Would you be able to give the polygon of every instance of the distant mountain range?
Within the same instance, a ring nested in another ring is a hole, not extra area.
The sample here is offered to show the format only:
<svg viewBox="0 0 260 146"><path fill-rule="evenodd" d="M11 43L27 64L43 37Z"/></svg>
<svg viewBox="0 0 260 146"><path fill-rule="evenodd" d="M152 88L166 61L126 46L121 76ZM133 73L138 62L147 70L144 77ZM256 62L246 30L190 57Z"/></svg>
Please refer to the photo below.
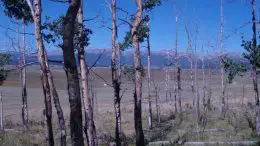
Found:
<svg viewBox="0 0 260 146"><path fill-rule="evenodd" d="M97 61L96 66L99 67L109 67L111 63L111 50L105 49L93 49L88 51L86 54L86 59L88 63L90 66L96 62ZM151 54L151 64L153 68L162 68L166 66L173 65L175 61L174 52L169 52L166 50L162 50L158 51L152 51ZM219 60L217 54L216 54L212 56L204 56L204 62L205 68L209 68L208 67L209 64L211 68L218 68L219 64ZM52 52L48 54L49 59L49 63L57 65L62 65L63 59L63 58L62 54ZM133 65L134 62L133 57L133 52L131 51L127 51L122 54L121 61L122 59L122 64L129 65ZM185 53L181 52L177 54L180 56L180 62L181 68L185 68L183 69L189 68L189 62L187 56L185 58ZM245 62L247 61L242 57L240 53L227 53L226 55L236 60L242 60ZM15 53L11 54L11 65L18 64L19 55L18 53ZM147 64L147 52L143 51L142 53L141 51L141 57L142 65L146 66ZM26 58L27 62L37 62L37 59L38 60L36 55L32 56L27 56ZM198 55L198 67L201 68L202 66L202 57ZM100 58L98 61L96 59Z"/></svg>

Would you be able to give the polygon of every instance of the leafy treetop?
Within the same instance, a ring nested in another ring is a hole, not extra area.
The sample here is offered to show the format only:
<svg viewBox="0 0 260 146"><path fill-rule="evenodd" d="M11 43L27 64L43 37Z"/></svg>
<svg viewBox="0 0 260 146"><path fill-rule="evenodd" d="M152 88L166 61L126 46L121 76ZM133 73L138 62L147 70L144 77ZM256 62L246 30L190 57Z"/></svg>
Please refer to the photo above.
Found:
<svg viewBox="0 0 260 146"><path fill-rule="evenodd" d="M246 58L250 63L251 64L257 67L258 68L260 68L260 45L256 45L256 47L254 46L253 41L249 40L251 41L245 41L243 35L242 38L242 42L241 46L248 52L243 53L244 58ZM259 36L259 41L260 39L260 34Z"/></svg>
<svg viewBox="0 0 260 146"><path fill-rule="evenodd" d="M60 42L62 39L63 33L63 29L62 31L63 26L64 16L60 16L57 20L51 21L50 22L50 17L46 17L46 21L43 25L42 27L45 32L43 35L44 40L48 43L52 43L57 46L62 47L62 42ZM83 26L83 44L84 46L88 46L89 44L89 35L92 34L92 30L89 29ZM80 24L76 21L75 25L74 40L74 44L75 44L74 48L77 49L79 44L79 39L77 35L79 32L80 28Z"/></svg>
<svg viewBox="0 0 260 146"><path fill-rule="evenodd" d="M2 0L3 4L3 5L5 9L4 11L7 16L11 18L15 18L16 19L21 20L23 19L25 24L31 23L33 22L33 18L31 14L30 8L27 3L26 0Z"/></svg>
<svg viewBox="0 0 260 146"><path fill-rule="evenodd" d="M245 64L239 61L240 62L236 61L235 61L225 56L226 57L221 58L222 63L224 66L225 71L227 74L227 78L228 76L227 80L229 84L232 83L233 80L235 76L240 75L238 76L243 76L243 73L247 71L246 66Z"/></svg>

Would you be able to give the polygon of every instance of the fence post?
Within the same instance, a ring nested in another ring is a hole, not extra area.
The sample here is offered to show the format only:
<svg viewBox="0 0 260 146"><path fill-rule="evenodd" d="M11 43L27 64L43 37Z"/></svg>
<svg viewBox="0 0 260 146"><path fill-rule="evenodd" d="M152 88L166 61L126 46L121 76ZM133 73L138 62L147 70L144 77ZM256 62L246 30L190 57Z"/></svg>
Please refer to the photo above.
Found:
<svg viewBox="0 0 260 146"><path fill-rule="evenodd" d="M0 93L0 115L1 113L0 118L0 130L3 131L4 130L3 125L3 96L1 91Z"/></svg>

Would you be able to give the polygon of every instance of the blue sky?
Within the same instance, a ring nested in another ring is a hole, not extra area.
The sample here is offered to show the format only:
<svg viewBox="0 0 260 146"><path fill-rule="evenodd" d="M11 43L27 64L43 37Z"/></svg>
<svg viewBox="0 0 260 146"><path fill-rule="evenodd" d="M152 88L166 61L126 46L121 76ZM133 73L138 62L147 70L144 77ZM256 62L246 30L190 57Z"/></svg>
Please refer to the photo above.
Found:
<svg viewBox="0 0 260 146"><path fill-rule="evenodd" d="M192 35L192 40L195 40L195 32L196 24L198 27L198 38L197 42L198 50L201 51L202 46L207 47L209 41L213 46L210 50L210 52L215 52L219 51L218 45L219 43L220 21L220 0L165 0L162 5L154 9L151 14L151 48L156 51L170 49L174 49L175 45L175 31L176 33L175 16L177 12L179 16L178 31L179 29L179 44L178 46L180 51L185 52L187 47L187 38L185 30L185 24L188 24L189 30ZM92 21L86 23L86 26L93 30L93 35L91 35L90 45L88 48L93 49L100 48L98 49L111 48L111 31L104 27L100 27L104 24L110 27L111 25L111 14L104 0L84 0L84 15L85 19L95 17L97 14L99 17ZM234 29L238 28L247 22L251 20L251 6L249 2L251 0L224 0L224 18L225 24L224 33L224 37L232 33ZM244 50L240 47L241 41L241 33L243 33L247 39L251 39L251 26L250 24L238 31L238 33L231 36L228 40L224 40L224 46L226 51L231 52L241 52ZM67 4L55 3L48 0L43 0L43 22L46 15L54 19L65 13L68 6ZM118 0L118 7L122 8L131 14L135 13L135 0ZM1 20L0 25L17 29L17 26L11 23L9 18L4 15L2 3L0 1L0 16ZM1 28L0 29L0 47L6 49L10 48L10 42L6 35L6 30ZM128 29L128 26L119 26L119 41L121 41L125 33ZM35 41L33 36L28 36L27 41L28 46L35 48ZM48 52L60 52L60 50L51 45L47 45ZM259 21L260 5L259 0L257 3L257 18ZM33 32L33 25L29 25L26 30L29 32ZM118 17L124 18L125 14L119 11L118 12ZM11 36L16 37L16 35L10 31L7 32ZM102 23L103 20L107 23ZM106 0L109 2L112 0Z"/></svg>

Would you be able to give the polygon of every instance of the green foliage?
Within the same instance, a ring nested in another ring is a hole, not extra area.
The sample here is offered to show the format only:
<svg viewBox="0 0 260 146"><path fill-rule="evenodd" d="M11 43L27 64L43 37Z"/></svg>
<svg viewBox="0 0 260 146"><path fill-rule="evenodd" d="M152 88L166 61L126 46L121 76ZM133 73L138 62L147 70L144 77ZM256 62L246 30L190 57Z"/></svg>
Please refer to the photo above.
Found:
<svg viewBox="0 0 260 146"><path fill-rule="evenodd" d="M147 24L150 20L148 13L150 11L155 7L158 6L160 6L163 0L144 0L143 3L143 10L147 13L143 18L141 24L138 28L138 39L139 43L140 43L144 42L147 37L150 30ZM131 31L132 27L130 27L129 31L126 32L124 39L122 43L119 43L119 46L121 49L122 50L132 47L132 38ZM132 23L135 19L135 17L132 17L130 20Z"/></svg>
<svg viewBox="0 0 260 146"><path fill-rule="evenodd" d="M123 69L123 73L127 78L129 81L133 81L134 83L135 79L135 70L134 66L125 66ZM145 77L146 75L144 67L141 65L141 73L142 77Z"/></svg>
<svg viewBox="0 0 260 146"><path fill-rule="evenodd" d="M44 40L48 43L52 43L60 47L62 47L62 42L61 42L63 35L63 26L64 16L60 16L57 20L51 21L50 22L50 17L46 17L46 21L45 22L42 26L42 27L45 32L43 35ZM84 26L83 27L83 39L82 41L84 46L88 46L89 44L89 35L92 34L92 30L89 29ZM80 25L79 23L75 23L75 27L74 38L75 49L77 49L79 44L79 39L77 35L78 35L80 29Z"/></svg>
<svg viewBox="0 0 260 146"><path fill-rule="evenodd" d="M162 0L144 0L143 5L143 9L147 11L148 11L152 9L157 6L160 6L162 2Z"/></svg>
<svg viewBox="0 0 260 146"><path fill-rule="evenodd" d="M228 76L227 76L228 78L227 79L228 83L232 83L233 80L236 75L242 76L245 71L246 73L246 66L245 64L241 62L237 62L229 58L225 57L224 56L221 60L223 65L224 65L225 72L226 72Z"/></svg>
<svg viewBox="0 0 260 146"><path fill-rule="evenodd" d="M2 0L3 4L3 5L5 9L4 11L7 16L11 18L14 18L20 20L24 19L25 24L31 23L33 22L33 18L31 14L30 8L27 3L26 0Z"/></svg>
<svg viewBox="0 0 260 146"><path fill-rule="evenodd" d="M244 58L246 58L250 63L250 64L254 65L258 68L260 68L260 45L256 45L256 47L254 46L252 41L245 41L243 35L242 38L242 42L241 46L248 52L243 53ZM259 36L259 41L260 39L260 34Z"/></svg>
<svg viewBox="0 0 260 146"><path fill-rule="evenodd" d="M9 64L10 58L10 54L4 53L0 53L0 84L1 86L3 82L6 78L8 73L8 71L5 66L5 65Z"/></svg>
<svg viewBox="0 0 260 146"><path fill-rule="evenodd" d="M150 30L148 26L147 25L147 24L149 20L149 16L147 14L142 20L141 24L138 28L138 39L139 43L141 43L145 41L145 40L148 36L148 34ZM124 36L124 40L121 44L120 42L119 45L121 49L121 50L125 50L124 49L132 47L132 41L131 28L130 26L130 30L127 32L126 33L125 38Z"/></svg>

